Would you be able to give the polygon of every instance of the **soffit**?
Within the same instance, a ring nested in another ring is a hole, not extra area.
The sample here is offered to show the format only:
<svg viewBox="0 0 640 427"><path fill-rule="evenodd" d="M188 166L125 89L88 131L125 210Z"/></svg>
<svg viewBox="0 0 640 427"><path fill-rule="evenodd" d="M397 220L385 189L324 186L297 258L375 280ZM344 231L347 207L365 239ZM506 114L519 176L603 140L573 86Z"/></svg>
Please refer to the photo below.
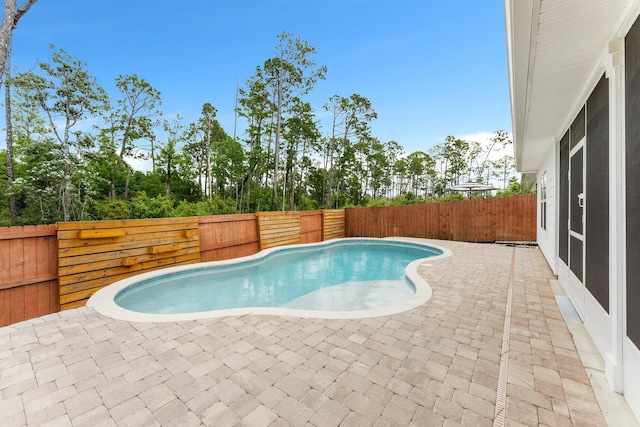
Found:
<svg viewBox="0 0 640 427"><path fill-rule="evenodd" d="M508 0L504 3L507 14L507 29L513 126L516 160L518 169L523 172L537 170L542 163L549 149L564 132L571 115L575 114L580 104L584 102L588 87L598 70L600 59L608 44L619 27L629 0ZM516 49L527 49L523 53Z"/></svg>

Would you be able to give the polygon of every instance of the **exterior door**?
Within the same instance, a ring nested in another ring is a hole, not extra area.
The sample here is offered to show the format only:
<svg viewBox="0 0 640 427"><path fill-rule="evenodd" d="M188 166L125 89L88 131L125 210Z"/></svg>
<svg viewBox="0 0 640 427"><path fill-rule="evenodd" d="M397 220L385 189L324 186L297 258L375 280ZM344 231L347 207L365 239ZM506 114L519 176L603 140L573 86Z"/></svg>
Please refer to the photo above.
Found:
<svg viewBox="0 0 640 427"><path fill-rule="evenodd" d="M585 292L584 283L584 222L585 218L584 211L585 201L584 180L584 149L585 137L580 142L574 146L570 153L569 170L569 232L568 238L570 281L570 292L568 292L580 316L583 317Z"/></svg>

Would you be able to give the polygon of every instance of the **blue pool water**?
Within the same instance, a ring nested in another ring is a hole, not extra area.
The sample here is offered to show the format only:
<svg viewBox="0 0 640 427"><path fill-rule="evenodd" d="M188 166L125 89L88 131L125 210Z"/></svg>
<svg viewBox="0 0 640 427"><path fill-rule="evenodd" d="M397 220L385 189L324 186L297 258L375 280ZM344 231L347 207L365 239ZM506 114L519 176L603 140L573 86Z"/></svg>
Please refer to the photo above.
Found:
<svg viewBox="0 0 640 427"><path fill-rule="evenodd" d="M442 254L441 250L423 245L394 241L360 240L347 240L320 246L300 246L276 251L263 258L234 264L200 268L174 273L142 281L119 292L115 298L115 303L126 309L142 313L163 314L189 313L234 308L257 307L282 307L317 310L359 310L388 306L411 297L416 291L405 276L405 269L411 261Z"/></svg>

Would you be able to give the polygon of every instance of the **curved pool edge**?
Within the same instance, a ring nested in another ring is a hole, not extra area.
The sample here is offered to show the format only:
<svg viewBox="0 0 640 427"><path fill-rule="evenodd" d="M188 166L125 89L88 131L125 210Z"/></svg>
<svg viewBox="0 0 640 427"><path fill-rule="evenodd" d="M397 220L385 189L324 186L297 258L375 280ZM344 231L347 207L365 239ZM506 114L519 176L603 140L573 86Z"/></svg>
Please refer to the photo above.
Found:
<svg viewBox="0 0 640 427"><path fill-rule="evenodd" d="M384 316L403 312L417 307L428 302L432 295L432 290L427 281L418 274L418 267L427 261L431 261L450 256L452 252L448 249L431 243L426 243L425 239L393 237L384 239L368 238L346 238L338 240L388 240L411 243L427 246L441 250L442 254L415 260L408 264L405 270L405 274L415 287L416 291L412 297L399 303L386 307L366 310L340 311L307 310L278 307L256 307L227 309L188 313L168 314L153 314L137 312L125 309L115 303L115 296L123 290L141 281L165 275L169 269L173 272L181 272L211 266L231 265L264 258L274 252L292 248L300 247L300 245L288 245L266 249L252 255L228 260L204 262L180 266L169 267L140 274L118 281L99 290L93 294L87 302L87 306L91 307L101 314L115 319L133 322L168 322L185 321L233 316L242 316L251 314L290 317L336 319L355 319ZM337 240L328 241L304 244L304 246L320 246L329 245Z"/></svg>

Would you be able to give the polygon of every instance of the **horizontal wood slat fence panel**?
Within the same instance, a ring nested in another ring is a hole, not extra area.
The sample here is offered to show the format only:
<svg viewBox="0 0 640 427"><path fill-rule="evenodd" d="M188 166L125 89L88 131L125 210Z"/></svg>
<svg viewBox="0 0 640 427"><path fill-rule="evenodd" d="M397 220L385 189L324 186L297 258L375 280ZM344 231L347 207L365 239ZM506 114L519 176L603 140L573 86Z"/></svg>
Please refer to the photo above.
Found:
<svg viewBox="0 0 640 427"><path fill-rule="evenodd" d="M536 194L438 203L369 208L355 208L346 210L345 230L348 237L387 237L396 236L429 238L447 240L476 242L517 241L536 241Z"/></svg>
<svg viewBox="0 0 640 427"><path fill-rule="evenodd" d="M56 236L57 228L55 224L32 226L0 228L0 327L59 311L58 294L58 248Z"/></svg>
<svg viewBox="0 0 640 427"><path fill-rule="evenodd" d="M315 210L313 211L300 211L300 225L301 243L315 243L323 240L323 210Z"/></svg>
<svg viewBox="0 0 640 427"><path fill-rule="evenodd" d="M345 212L344 208L339 210L323 210L323 240L328 240L345 237Z"/></svg>
<svg viewBox="0 0 640 427"><path fill-rule="evenodd" d="M237 215L221 215L215 216L199 217L198 220L200 239L200 258L201 262L222 260L251 255L260 251L259 243L260 241L258 231L257 218L255 214L239 214Z"/></svg>
<svg viewBox="0 0 640 427"><path fill-rule="evenodd" d="M295 211L291 212L260 212L256 214L258 221L258 227L260 239L260 249L262 250L273 247L291 244L298 244L302 241L301 237L300 212Z"/></svg>
<svg viewBox="0 0 640 427"><path fill-rule="evenodd" d="M85 305L88 298L99 289L114 282L137 274L170 266L195 263L200 261L198 222L196 217L184 218L58 223L60 305L62 310Z"/></svg>

